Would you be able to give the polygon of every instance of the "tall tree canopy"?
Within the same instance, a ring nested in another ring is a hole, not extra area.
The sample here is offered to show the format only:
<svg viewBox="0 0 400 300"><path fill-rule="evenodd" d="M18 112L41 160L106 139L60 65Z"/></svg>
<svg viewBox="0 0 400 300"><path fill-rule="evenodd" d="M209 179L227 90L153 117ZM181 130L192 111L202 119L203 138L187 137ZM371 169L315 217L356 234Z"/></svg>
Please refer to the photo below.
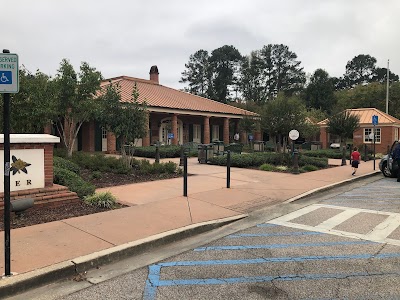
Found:
<svg viewBox="0 0 400 300"><path fill-rule="evenodd" d="M281 91L287 95L291 95L296 92L300 91L303 87L306 81L304 72L302 67L300 66L301 62L297 59L297 55L293 52L289 50L288 46L281 44L270 44L265 46L264 46L260 52L264 65L263 75L264 77L265 87L268 99L271 99L277 95Z"/></svg>
<svg viewBox="0 0 400 300"><path fill-rule="evenodd" d="M330 113L333 107L335 98L334 97L334 84L332 79L326 71L322 69L317 69L311 77L308 85L305 91L305 99L307 107L310 108L319 109Z"/></svg>
<svg viewBox="0 0 400 300"><path fill-rule="evenodd" d="M356 56L346 64L346 73L345 71L344 79L348 87L353 87L360 84L366 84L372 82L374 75L376 66L377 59L369 55L359 54L361 55Z"/></svg>
<svg viewBox="0 0 400 300"><path fill-rule="evenodd" d="M213 87L212 98L216 100L221 102L226 103L232 98L231 93L234 89L234 85L237 85L238 72L240 63L242 61L242 57L239 51L235 47L226 45L212 51L210 59L210 64L213 72L212 83Z"/></svg>
<svg viewBox="0 0 400 300"><path fill-rule="evenodd" d="M260 56L259 51L253 51L250 55L243 58L240 71L241 75L240 82L240 89L242 93L242 96L246 102L251 101L260 105L264 103L266 99L266 94L265 89L264 78L263 73L264 63Z"/></svg>
<svg viewBox="0 0 400 300"><path fill-rule="evenodd" d="M182 72L181 83L186 83L189 85L184 90L190 93L209 98L212 93L212 81L211 83L212 72L209 61L210 57L207 51L202 49L189 56L189 62L185 65L186 71Z"/></svg>

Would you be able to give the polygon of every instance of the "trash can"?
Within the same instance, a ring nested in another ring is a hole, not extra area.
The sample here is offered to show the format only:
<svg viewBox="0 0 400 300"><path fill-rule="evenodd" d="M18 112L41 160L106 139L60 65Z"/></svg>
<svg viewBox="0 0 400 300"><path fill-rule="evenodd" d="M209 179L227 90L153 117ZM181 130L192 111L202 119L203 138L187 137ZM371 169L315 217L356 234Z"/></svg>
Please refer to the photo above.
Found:
<svg viewBox="0 0 400 300"><path fill-rule="evenodd" d="M254 151L257 152L264 152L264 141L255 141L253 142L254 146Z"/></svg>
<svg viewBox="0 0 400 300"><path fill-rule="evenodd" d="M198 160L200 164L204 164L208 162L208 161L214 154L213 144L199 144L198 147Z"/></svg>
<svg viewBox="0 0 400 300"><path fill-rule="evenodd" d="M213 141L213 147L215 156L216 155L222 155L224 151L224 142L222 141Z"/></svg>
<svg viewBox="0 0 400 300"><path fill-rule="evenodd" d="M199 144L198 147L198 162L201 164L205 164L207 162L206 157L206 148L204 144Z"/></svg>
<svg viewBox="0 0 400 300"><path fill-rule="evenodd" d="M214 156L214 153L213 144L205 144L206 160L206 162L208 162L210 158Z"/></svg>

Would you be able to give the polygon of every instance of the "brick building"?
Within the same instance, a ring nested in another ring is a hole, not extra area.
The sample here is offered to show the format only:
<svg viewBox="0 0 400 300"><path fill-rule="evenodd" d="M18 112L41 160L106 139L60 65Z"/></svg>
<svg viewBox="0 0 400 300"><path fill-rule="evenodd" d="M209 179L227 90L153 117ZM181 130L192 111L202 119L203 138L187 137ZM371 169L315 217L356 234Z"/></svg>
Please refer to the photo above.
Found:
<svg viewBox="0 0 400 300"><path fill-rule="evenodd" d="M360 127L353 133L353 145L358 146L367 145L371 147L373 144L373 139L369 135L374 132L374 127L372 123L372 116L374 115L378 116L378 123L375 127L376 140L375 145L377 153L386 153L388 149L392 144L394 140L398 140L399 136L400 120L375 108L362 108L358 109L348 109L349 113L359 116ZM320 127L320 140L322 144L322 148L329 148L330 144L334 142L339 142L338 140L334 140L327 131L327 124L329 119L326 119L318 123Z"/></svg>
<svg viewBox="0 0 400 300"><path fill-rule="evenodd" d="M255 113L185 92L164 86L159 83L159 73L156 65L150 68L150 80L121 76L105 80L101 83L103 88L110 84L119 84L122 102L130 102L133 89L136 83L139 94L138 103L146 102L148 114L148 131L145 137L137 141L136 146L147 146L158 142L177 145L189 142L204 143L209 143L215 140L220 140L227 144L231 141L235 132L239 132L239 121L245 116L259 116ZM84 124L78 138L77 149L90 152L97 151L112 153L116 152L118 148L116 139L112 132L107 132L106 128L102 128L94 120ZM261 140L261 132L257 132L253 134L255 140ZM244 141L245 135L241 134L241 141Z"/></svg>

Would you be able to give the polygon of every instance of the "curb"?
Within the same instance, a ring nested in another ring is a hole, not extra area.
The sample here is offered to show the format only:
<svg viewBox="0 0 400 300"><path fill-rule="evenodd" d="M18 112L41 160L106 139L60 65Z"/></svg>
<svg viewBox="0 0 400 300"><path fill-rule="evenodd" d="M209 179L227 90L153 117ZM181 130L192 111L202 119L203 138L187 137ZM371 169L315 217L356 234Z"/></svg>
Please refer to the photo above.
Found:
<svg viewBox="0 0 400 300"><path fill-rule="evenodd" d="M0 281L0 298L13 296L33 288L37 288L44 285L52 283L64 278L73 276L86 271L108 263L142 253L151 249L157 247L180 240L215 229L247 217L247 213L236 216L193 224L180 228L158 234L139 240L127 243L66 261L25 273L19 274L9 277L3 277Z"/></svg>
<svg viewBox="0 0 400 300"><path fill-rule="evenodd" d="M291 198L281 203L290 203L304 198L311 195L317 194L317 193L325 191L330 190L339 186L341 186L354 181L358 181L363 179L366 178L378 175L382 172L378 170L371 172L363 175L348 179L338 182L322 187L311 190L304 193Z"/></svg>

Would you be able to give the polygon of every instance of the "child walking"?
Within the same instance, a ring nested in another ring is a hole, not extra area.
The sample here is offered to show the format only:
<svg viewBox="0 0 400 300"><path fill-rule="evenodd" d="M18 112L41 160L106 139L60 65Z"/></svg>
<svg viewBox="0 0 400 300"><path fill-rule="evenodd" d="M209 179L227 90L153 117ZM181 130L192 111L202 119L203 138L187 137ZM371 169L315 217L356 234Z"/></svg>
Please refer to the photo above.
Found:
<svg viewBox="0 0 400 300"><path fill-rule="evenodd" d="M351 165L353 169L352 175L355 176L357 170L360 163L361 158L361 154L358 152L358 148L356 147L354 147L353 152L351 154Z"/></svg>

